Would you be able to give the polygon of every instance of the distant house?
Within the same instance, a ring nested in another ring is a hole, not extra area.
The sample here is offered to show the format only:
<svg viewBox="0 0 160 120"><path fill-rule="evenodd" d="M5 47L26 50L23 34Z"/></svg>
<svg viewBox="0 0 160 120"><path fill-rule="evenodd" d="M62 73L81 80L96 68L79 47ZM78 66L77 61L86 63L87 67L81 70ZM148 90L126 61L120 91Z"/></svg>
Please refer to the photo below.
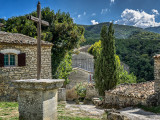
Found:
<svg viewBox="0 0 160 120"><path fill-rule="evenodd" d="M36 43L37 45L37 40L31 37L26 36L21 34L16 33L12 33L4 32L0 31L0 100L3 101L16 101L17 99L17 94L14 88L11 83L11 80L30 79L35 79L37 74L37 66L36 68L37 62L37 50ZM52 44L48 42L42 41L42 58L41 56L42 65L41 78L52 78L51 71L51 52Z"/></svg>
<svg viewBox="0 0 160 120"><path fill-rule="evenodd" d="M72 67L74 68L78 68L76 67L81 68L88 71L93 72L94 72L94 60L93 56L88 53L84 52L79 52L81 53L72 55Z"/></svg>
<svg viewBox="0 0 160 120"><path fill-rule="evenodd" d="M72 75L69 75L69 79L71 79L73 83L73 79L74 81L75 79L76 83L85 82L83 81L87 82L89 81L93 82L94 66L94 59L93 55L92 55L88 53L88 48L89 50L90 45L85 45L87 46L84 46L80 48L75 50L76 52L76 50L80 51L79 54L73 54L72 57L72 67L76 70L74 71L78 71L76 73L74 72L70 74ZM129 66L122 62L121 63L121 64L126 71L129 72ZM78 72L82 72L83 70L84 76L83 75L79 76ZM74 85L71 83L69 83L72 84L72 88ZM70 84L70 88L71 88L71 86ZM87 76L88 74L88 78ZM78 78L78 82L77 80ZM87 73L84 73L85 72Z"/></svg>
<svg viewBox="0 0 160 120"><path fill-rule="evenodd" d="M80 83L92 83L93 81L93 73L89 71L79 68L73 68L73 71L69 76L70 83L68 84L67 84L66 88L69 89L71 89L75 86Z"/></svg>

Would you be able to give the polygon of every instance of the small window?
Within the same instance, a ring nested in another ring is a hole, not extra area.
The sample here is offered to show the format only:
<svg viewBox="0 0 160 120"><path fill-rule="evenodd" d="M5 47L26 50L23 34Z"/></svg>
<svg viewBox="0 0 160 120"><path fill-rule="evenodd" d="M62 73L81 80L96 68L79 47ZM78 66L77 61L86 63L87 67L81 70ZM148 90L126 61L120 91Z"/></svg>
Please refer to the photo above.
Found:
<svg viewBox="0 0 160 120"><path fill-rule="evenodd" d="M5 54L4 57L4 66L15 66L15 55L13 54Z"/></svg>

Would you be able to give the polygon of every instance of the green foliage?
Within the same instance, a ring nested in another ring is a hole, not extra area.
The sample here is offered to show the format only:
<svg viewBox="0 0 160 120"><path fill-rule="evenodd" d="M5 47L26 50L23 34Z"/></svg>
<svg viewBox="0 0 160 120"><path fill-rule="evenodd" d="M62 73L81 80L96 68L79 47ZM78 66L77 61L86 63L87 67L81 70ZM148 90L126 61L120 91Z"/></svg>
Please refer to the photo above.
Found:
<svg viewBox="0 0 160 120"><path fill-rule="evenodd" d="M86 95L86 84L80 83L78 84L77 84L75 88L76 92L79 97L84 98Z"/></svg>
<svg viewBox="0 0 160 120"><path fill-rule="evenodd" d="M106 23L102 23L95 25L80 25L83 26L85 29L85 34L84 34L86 39L87 40L80 45L89 45L93 44L98 41L99 41L100 36L100 32L103 25L107 25L109 28L109 22L104 22ZM123 25L114 24L113 27L115 31L115 37L119 39L125 39L127 38L135 32L138 31L145 31L144 29L136 27L131 26Z"/></svg>
<svg viewBox="0 0 160 120"><path fill-rule="evenodd" d="M124 70L122 66L120 66L119 73L120 71L119 78L119 79L117 84L130 83L136 83L137 82L136 79L137 81L136 75L135 77L133 73L129 74L128 73L128 72Z"/></svg>
<svg viewBox="0 0 160 120"><path fill-rule="evenodd" d="M116 39L115 44L116 42L116 53L124 63L126 63L130 68L130 72L137 76L137 82L141 82L153 80L154 79L153 70L153 56L158 53L160 52L160 42L159 44L160 39L160 35L155 33L140 31L142 32L136 31L134 31L129 37L128 39ZM91 52L92 52L92 50L88 51ZM91 46L95 48L93 45ZM91 47L90 49L92 49ZM95 57L96 59L96 56Z"/></svg>
<svg viewBox="0 0 160 120"><path fill-rule="evenodd" d="M72 63L72 57L71 52L69 52L67 53L66 54L64 58L62 62L61 60L61 62L57 69L55 76L57 76L57 78L61 79L65 79L64 86L63 87L67 86L65 85L69 83L68 75L70 74L72 70L72 65L71 67Z"/></svg>
<svg viewBox="0 0 160 120"><path fill-rule="evenodd" d="M111 23L109 27L108 32L107 31L107 26L103 26L101 32L101 45L102 49L99 56L97 58L95 62L95 80L96 86L98 89L100 95L104 96L105 92L105 90L107 90L111 89L116 86L118 79L118 73L115 55L115 49L114 36L114 31L112 27L113 27L113 23Z"/></svg>
<svg viewBox="0 0 160 120"><path fill-rule="evenodd" d="M89 53L93 55L96 60L97 56L101 55L100 54L102 49L101 48L101 41L99 40L100 41L96 42L92 45L91 46L88 50Z"/></svg>
<svg viewBox="0 0 160 120"><path fill-rule="evenodd" d="M119 78L117 84L130 83L136 83L137 78L135 77L133 73L130 74L122 68L124 67L120 65L120 59L118 55L115 55L117 67L118 68ZM102 49L101 48L101 42L99 39L99 42L97 42L91 46L88 50L89 53L93 55L96 60L97 56L99 56Z"/></svg>
<svg viewBox="0 0 160 120"><path fill-rule="evenodd" d="M160 33L160 27L159 26L157 27L150 27L145 29L145 30L157 33Z"/></svg>
<svg viewBox="0 0 160 120"><path fill-rule="evenodd" d="M54 11L47 7L47 8L42 9L41 13L42 15L42 19L49 22L50 26L48 27L42 26L42 39L46 41L48 41L54 44L54 46L52 49L52 72L53 78L62 78L66 79L66 83L68 83L68 78L67 76L71 70L71 53L70 53L74 48L78 47L81 42L85 40L84 37L84 28L73 23L73 19L71 18L69 13L66 13L59 11L55 14ZM16 17L9 18L6 22L4 19L0 19L1 22L5 23L6 27L2 29L3 31L16 33L20 33L36 38L37 36L37 32L36 25L37 24L32 21L27 19L28 15ZM31 12L33 13L29 14L36 17L36 12Z"/></svg>
<svg viewBox="0 0 160 120"><path fill-rule="evenodd" d="M153 56L157 53L159 53L160 45L159 40L152 40L134 39L119 39L115 41L117 42L116 43L117 53L122 61L123 61L128 65L130 66L130 72L133 72L137 77L137 82L149 81L154 79L153 70Z"/></svg>
<svg viewBox="0 0 160 120"><path fill-rule="evenodd" d="M83 27L79 27L75 24L74 24L72 19L69 14L62 13L59 11L57 12L55 16L54 23L52 25L51 30L53 38L52 39L50 42L51 42L55 45L54 46L52 50L52 70L53 78L59 78L56 73L59 69L59 66L63 60L67 52L69 52L75 48L75 47L79 47L79 45L83 40L84 42L84 29ZM64 67L63 69L64 71L66 67ZM64 72L61 74L65 74Z"/></svg>
<svg viewBox="0 0 160 120"><path fill-rule="evenodd" d="M130 34L129 39L134 39L132 40L136 39L147 40L159 40L160 38L160 34L149 32L139 32L138 31L134 32L131 36Z"/></svg>
<svg viewBox="0 0 160 120"><path fill-rule="evenodd" d="M160 106L153 107L155 106L151 107L140 105L136 106L146 111L152 112L155 113L160 113Z"/></svg>
<svg viewBox="0 0 160 120"><path fill-rule="evenodd" d="M5 108L14 107L18 107L18 103L16 102L0 102L0 108Z"/></svg>

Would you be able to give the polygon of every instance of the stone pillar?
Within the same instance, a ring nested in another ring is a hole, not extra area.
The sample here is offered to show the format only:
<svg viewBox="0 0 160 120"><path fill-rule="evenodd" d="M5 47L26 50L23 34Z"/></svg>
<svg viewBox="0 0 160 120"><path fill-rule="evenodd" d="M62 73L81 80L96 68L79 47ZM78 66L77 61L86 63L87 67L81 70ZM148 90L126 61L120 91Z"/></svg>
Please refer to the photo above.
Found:
<svg viewBox="0 0 160 120"><path fill-rule="evenodd" d="M160 92L160 54L158 54L154 56L154 74L155 86L154 84L155 87L154 88L155 92Z"/></svg>
<svg viewBox="0 0 160 120"><path fill-rule="evenodd" d="M58 101L66 101L66 88L59 88L58 91Z"/></svg>
<svg viewBox="0 0 160 120"><path fill-rule="evenodd" d="M28 80L17 80L13 81L13 83L15 87L18 91L18 95L19 113L19 120L57 120L57 92L58 88L62 87L64 80L60 79L59 80L41 79L39 80L32 79Z"/></svg>

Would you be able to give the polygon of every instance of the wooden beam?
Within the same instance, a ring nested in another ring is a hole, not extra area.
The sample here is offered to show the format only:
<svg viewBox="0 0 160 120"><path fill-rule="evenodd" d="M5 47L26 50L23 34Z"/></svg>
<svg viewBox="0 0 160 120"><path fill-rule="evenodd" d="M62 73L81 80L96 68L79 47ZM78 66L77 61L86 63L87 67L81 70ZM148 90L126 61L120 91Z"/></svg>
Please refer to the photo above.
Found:
<svg viewBox="0 0 160 120"><path fill-rule="evenodd" d="M39 23L38 21L37 24L37 36L38 34L37 39L37 79L38 81L41 77L41 7L40 2L38 2L37 9L37 15Z"/></svg>
<svg viewBox="0 0 160 120"><path fill-rule="evenodd" d="M39 23L39 18L37 18L33 16L32 17L31 15L27 17L28 19L33 21L37 23ZM45 26L49 26L49 23L43 20L41 20L41 24Z"/></svg>

